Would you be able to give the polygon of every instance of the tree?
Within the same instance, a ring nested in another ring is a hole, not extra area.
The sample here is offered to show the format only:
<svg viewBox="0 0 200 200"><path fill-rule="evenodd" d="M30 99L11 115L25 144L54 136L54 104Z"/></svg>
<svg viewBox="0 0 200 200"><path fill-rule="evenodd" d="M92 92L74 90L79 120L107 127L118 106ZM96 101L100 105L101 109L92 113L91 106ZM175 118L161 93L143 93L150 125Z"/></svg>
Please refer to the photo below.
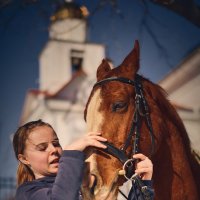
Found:
<svg viewBox="0 0 200 200"><path fill-rule="evenodd" d="M193 24L198 27L200 27L200 6L193 0L137 0L139 1L143 1L141 2L146 3L149 1L152 3L166 8L183 17L189 21ZM102 8L107 4L111 5L117 14L121 15L118 5L119 0L99 0L97 4L97 6L95 10L96 11ZM39 3L42 0L20 0L21 4L21 5L26 6ZM14 3L14 0L0 0L0 9L4 8ZM59 4L65 0L59 0L48 0L49 3L54 4Z"/></svg>
<svg viewBox="0 0 200 200"><path fill-rule="evenodd" d="M194 0L150 0L151 2L161 6L163 6L168 9L183 17L198 27L200 27L200 6L195 3Z"/></svg>

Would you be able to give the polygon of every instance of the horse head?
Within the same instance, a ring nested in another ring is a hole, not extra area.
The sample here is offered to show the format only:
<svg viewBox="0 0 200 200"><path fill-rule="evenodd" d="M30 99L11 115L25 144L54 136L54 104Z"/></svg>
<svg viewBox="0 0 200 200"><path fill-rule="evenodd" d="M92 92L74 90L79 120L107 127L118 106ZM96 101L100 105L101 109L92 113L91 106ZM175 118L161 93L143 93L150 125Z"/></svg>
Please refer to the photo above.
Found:
<svg viewBox="0 0 200 200"><path fill-rule="evenodd" d="M103 137L107 138L109 144L117 150L123 150L124 155L128 158L132 158L132 153L140 152L152 158L153 162L157 160L162 160L163 156L168 162L163 161L162 167L155 163L155 170L160 167L168 173L167 180L161 179L167 192L171 191L171 186L173 179L173 164L174 159L169 149L172 148L170 131L175 131L174 127L170 129L170 117L174 114L173 120L179 124L180 119L165 97L165 92L157 85L137 74L139 67L139 43L136 41L133 49L119 66L112 69L108 61L104 59L97 70L97 82L93 88L87 103L85 111L85 119L87 123L87 130L101 132ZM122 170L123 163L118 156L96 149L94 149L88 152L88 157L86 161L87 165L86 181L82 187L82 191L84 199L91 200L114 200L117 198L118 188L127 180L118 173ZM162 190L155 184L155 190L162 195ZM162 174L159 172L153 175L156 180ZM133 149L136 140L138 140L137 146L137 150ZM136 124L136 118L140 117L139 124ZM139 133L138 138L133 134ZM136 103L138 97L141 102ZM170 199L169 194L165 199ZM167 117L162 113L168 113ZM181 124L181 129L184 131ZM129 140L127 144L127 137Z"/></svg>

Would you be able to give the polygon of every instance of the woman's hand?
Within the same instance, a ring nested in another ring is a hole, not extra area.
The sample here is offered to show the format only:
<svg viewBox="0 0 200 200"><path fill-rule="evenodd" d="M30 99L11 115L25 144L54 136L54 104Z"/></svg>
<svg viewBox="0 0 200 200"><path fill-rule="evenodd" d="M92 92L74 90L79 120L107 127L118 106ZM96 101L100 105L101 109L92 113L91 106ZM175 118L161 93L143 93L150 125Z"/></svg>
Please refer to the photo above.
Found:
<svg viewBox="0 0 200 200"><path fill-rule="evenodd" d="M134 160L135 159L138 159L142 161L140 161L136 164L136 168L135 173L139 174L143 181L144 180L151 180L153 173L153 165L150 159L144 155L140 153L138 154L133 155Z"/></svg>
<svg viewBox="0 0 200 200"><path fill-rule="evenodd" d="M64 148L64 150L76 150L83 151L86 147L91 146L99 148L104 148L102 149L108 148L105 145L100 142L100 141L104 142L108 140L107 139L102 137L101 134L101 133L94 132L90 132L86 135L85 135Z"/></svg>

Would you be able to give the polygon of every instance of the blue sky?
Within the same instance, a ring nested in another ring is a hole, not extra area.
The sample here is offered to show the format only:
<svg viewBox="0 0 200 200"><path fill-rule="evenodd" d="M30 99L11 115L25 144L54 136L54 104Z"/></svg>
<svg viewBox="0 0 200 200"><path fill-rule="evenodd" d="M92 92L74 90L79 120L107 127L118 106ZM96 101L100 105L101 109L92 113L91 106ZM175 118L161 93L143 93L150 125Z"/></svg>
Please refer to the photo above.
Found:
<svg viewBox="0 0 200 200"><path fill-rule="evenodd" d="M159 6L148 4L150 15L147 15L146 21L157 40L164 50L160 49L141 23L144 18L144 8L139 0L119 0L119 8L124 18L120 17L110 5L108 5L96 12L89 19L88 41L96 43L105 44L107 56L112 59L115 65L119 64L132 48L135 39L139 39L141 47L141 68L140 73L155 82L161 79L182 61L181 60L196 48L200 46L200 28L196 27L183 18ZM16 129L19 123L21 113L26 93L30 88L38 88L39 67L38 62L38 57L48 39L48 28L49 22L48 18L44 17L44 13L39 12L38 6L30 6L26 9L18 9L18 0L14 5L4 10L0 16L1 19L7 19L16 9L18 11L11 21L5 26L0 25L0 65L1 75L0 84L1 88L0 111L0 158L1 166L0 175L9 176L14 176L17 163L15 160L10 140L10 136ZM78 0L74 2L86 5L90 12L94 9L98 1ZM46 9L48 14L54 9L47 6L47 0L43 0L41 6Z"/></svg>

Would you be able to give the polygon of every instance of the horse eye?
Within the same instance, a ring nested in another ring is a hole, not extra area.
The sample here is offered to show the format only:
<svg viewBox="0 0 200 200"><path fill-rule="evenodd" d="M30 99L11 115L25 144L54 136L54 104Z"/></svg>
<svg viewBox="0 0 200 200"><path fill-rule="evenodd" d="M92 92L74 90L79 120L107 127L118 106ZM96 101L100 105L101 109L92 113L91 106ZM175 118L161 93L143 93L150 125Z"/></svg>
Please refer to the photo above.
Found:
<svg viewBox="0 0 200 200"><path fill-rule="evenodd" d="M127 104L124 102L115 102L117 103L113 103L112 107L112 111L115 112L123 110L126 108L127 108Z"/></svg>

